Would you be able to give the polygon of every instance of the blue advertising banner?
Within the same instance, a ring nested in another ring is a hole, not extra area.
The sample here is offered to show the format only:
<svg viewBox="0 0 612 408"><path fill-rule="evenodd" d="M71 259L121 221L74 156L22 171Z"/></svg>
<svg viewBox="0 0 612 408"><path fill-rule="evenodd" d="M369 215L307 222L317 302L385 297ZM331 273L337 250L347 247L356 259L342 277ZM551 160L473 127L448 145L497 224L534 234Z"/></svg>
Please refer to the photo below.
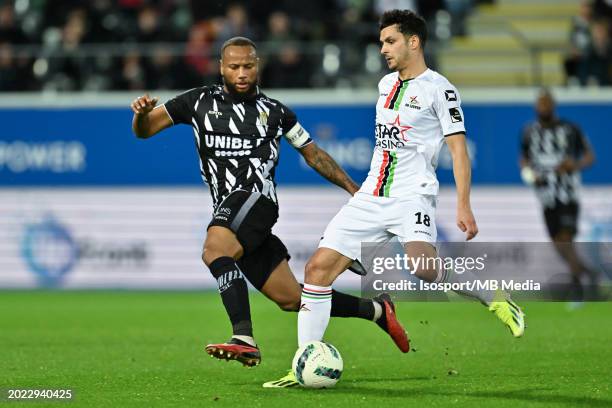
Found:
<svg viewBox="0 0 612 408"><path fill-rule="evenodd" d="M183 125L169 129L151 139L139 141L131 132L131 111L126 108L0 108L0 121L3 125L0 135L0 186L110 186L133 185L183 185L200 184L199 168L192 130ZM518 169L519 137L523 125L534 118L531 104L465 104L464 110L473 165L473 184L517 184L521 183ZM360 183L365 177L369 168L374 139L374 105L327 106L293 106L301 122L321 146L325 149ZM612 182L612 161L602 159L612 148L612 123L609 119L612 104L581 103L577 104L564 104L559 107L560 116L576 123L584 130L600 159L593 168L584 172L583 181L587 184L603 184ZM320 176L306 166L298 153L287 143L283 143L277 177L278 184L297 185L321 184L325 182ZM438 174L442 184L453 182L450 157L444 151L440 157Z"/></svg>

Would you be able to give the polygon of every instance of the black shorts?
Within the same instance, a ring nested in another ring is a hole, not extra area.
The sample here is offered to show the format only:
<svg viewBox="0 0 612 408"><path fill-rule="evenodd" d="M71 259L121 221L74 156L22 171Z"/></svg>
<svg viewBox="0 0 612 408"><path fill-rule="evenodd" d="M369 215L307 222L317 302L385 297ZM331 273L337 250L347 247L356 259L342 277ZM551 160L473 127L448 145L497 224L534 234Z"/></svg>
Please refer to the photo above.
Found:
<svg viewBox="0 0 612 408"><path fill-rule="evenodd" d="M577 203L562 204L558 203L555 207L544 207L544 216L546 224L550 237L553 238L558 235L562 231L566 231L570 233L573 238L576 235L579 210L579 207Z"/></svg>
<svg viewBox="0 0 612 408"><path fill-rule="evenodd" d="M237 262L243 273L255 288L260 290L267 280L271 272L284 260L290 258L287 248L278 237L272 234L272 229L278 218L278 208L271 200L260 193L251 193L241 190L233 192L220 203L208 227L215 226L220 226L233 230L245 253Z"/></svg>

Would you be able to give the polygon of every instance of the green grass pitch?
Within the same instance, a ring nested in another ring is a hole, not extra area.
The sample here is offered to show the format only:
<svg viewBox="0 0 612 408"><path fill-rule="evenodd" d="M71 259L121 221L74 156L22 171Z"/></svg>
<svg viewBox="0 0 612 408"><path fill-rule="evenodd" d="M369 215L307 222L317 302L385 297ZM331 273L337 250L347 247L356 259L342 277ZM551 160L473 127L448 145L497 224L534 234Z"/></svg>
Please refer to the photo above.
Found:
<svg viewBox="0 0 612 408"><path fill-rule="evenodd" d="M398 303L398 314L407 327L415 350L405 355L400 353L385 334L371 322L354 319L332 319L325 339L338 347L344 357L345 371L336 388L328 390L281 389L262 389L261 384L284 374L289 367L296 345L296 314L283 312L260 295L252 295L252 312L256 336L262 350L262 365L248 370L237 363L213 360L202 351L205 343L225 341L229 336L230 327L216 292L12 292L0 292L0 388L4 388L0 406L131 407L345 407L364 406L389 407L441 407L458 406L531 407L568 406L612 407L612 303L591 304L570 313L562 303L532 303L525 305L528 326L525 337L517 340L483 307L476 303ZM6 402L6 388L71 388L75 397L71 402Z"/></svg>

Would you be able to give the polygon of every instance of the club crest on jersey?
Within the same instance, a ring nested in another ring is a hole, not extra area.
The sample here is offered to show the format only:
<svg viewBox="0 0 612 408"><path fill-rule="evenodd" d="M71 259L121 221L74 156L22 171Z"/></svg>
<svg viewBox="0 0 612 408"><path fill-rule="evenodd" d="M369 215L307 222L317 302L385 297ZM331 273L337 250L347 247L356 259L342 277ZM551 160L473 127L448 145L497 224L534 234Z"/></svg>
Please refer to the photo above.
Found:
<svg viewBox="0 0 612 408"><path fill-rule="evenodd" d="M267 126L267 122L269 117L267 113L265 111L261 111L259 115L259 120L262 126Z"/></svg>
<svg viewBox="0 0 612 408"><path fill-rule="evenodd" d="M412 96L408 97L410 98L409 102L404 105L406 106L413 109L420 110L421 108L419 101L417 99L418 96Z"/></svg>

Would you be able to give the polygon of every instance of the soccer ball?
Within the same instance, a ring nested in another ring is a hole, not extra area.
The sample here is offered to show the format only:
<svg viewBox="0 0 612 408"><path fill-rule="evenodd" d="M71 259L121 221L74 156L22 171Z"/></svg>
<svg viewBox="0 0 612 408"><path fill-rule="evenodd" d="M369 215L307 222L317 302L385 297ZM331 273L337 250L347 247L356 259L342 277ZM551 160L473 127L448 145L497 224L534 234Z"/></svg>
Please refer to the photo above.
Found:
<svg viewBox="0 0 612 408"><path fill-rule="evenodd" d="M293 359L292 368L298 382L303 386L307 388L331 388L338 382L343 370L343 361L339 351L332 345L324 342L314 341L302 345L297 351Z"/></svg>

